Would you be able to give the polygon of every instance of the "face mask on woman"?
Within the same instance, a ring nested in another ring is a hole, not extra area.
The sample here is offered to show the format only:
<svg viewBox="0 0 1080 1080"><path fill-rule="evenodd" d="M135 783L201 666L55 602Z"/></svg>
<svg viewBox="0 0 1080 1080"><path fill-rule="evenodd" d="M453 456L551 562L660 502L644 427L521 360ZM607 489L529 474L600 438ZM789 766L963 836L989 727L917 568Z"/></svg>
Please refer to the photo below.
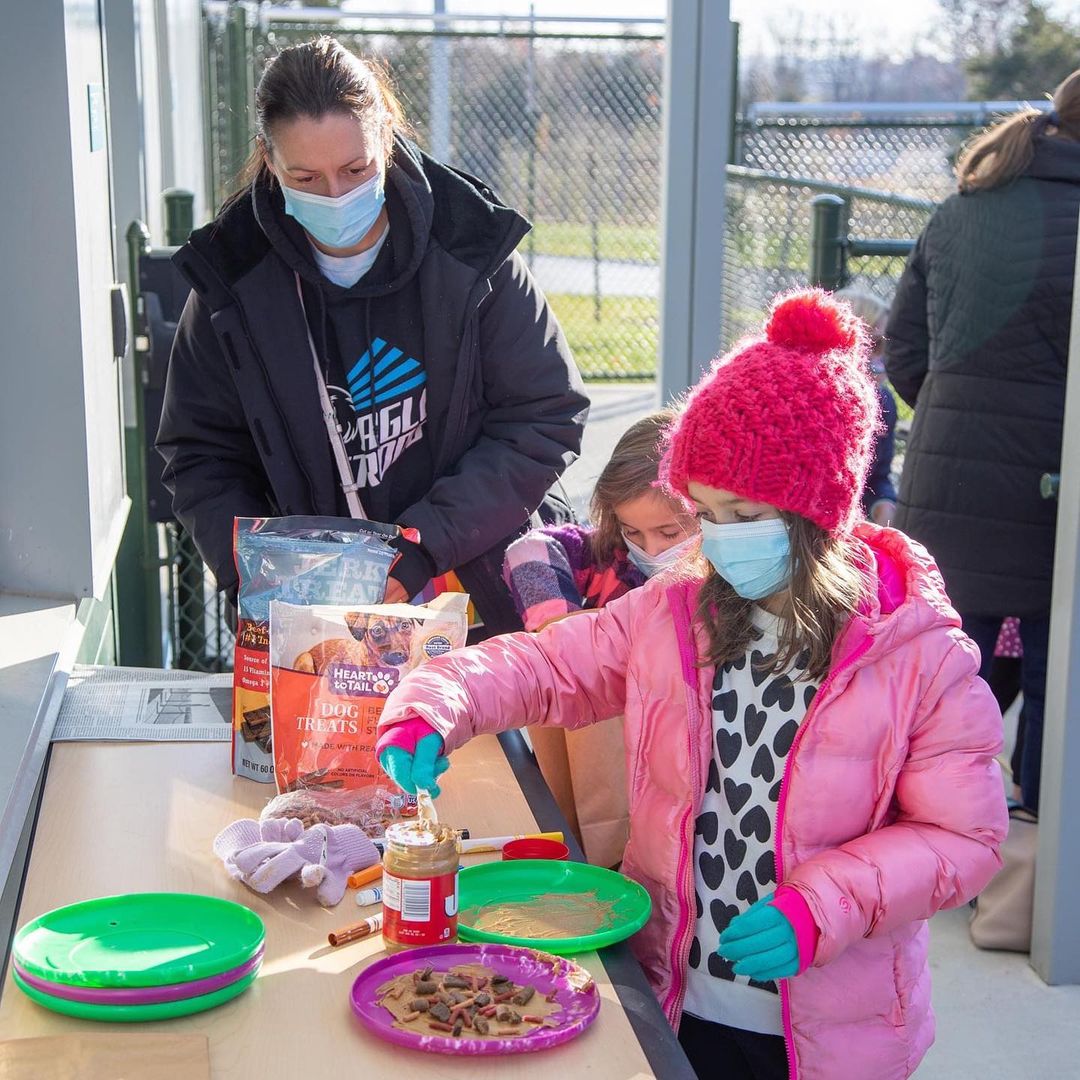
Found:
<svg viewBox="0 0 1080 1080"><path fill-rule="evenodd" d="M330 248L347 248L356 245L373 227L385 203L384 178L380 170L376 175L345 194L336 197L322 196L281 185L286 211L317 241Z"/></svg>
<svg viewBox="0 0 1080 1080"><path fill-rule="evenodd" d="M648 580L661 570L674 565L698 542L699 536L695 534L655 555L650 554L623 535L622 539L627 548L627 553L630 560Z"/></svg>
<svg viewBox="0 0 1080 1080"><path fill-rule="evenodd" d="M781 518L719 525L702 519L702 552L720 576L729 582L737 594L748 600L758 600L768 597L788 584L790 577L790 540L786 524Z"/></svg>

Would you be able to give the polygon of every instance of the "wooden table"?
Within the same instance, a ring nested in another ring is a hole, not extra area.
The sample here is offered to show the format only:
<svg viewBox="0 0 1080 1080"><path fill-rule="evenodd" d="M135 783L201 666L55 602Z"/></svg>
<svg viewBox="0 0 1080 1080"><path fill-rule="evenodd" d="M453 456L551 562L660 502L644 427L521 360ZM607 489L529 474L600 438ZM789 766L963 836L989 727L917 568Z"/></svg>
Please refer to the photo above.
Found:
<svg viewBox="0 0 1080 1080"><path fill-rule="evenodd" d="M210 848L213 838L229 821L257 814L273 789L231 776L225 744L70 743L54 745L16 926L56 906L107 894L138 891L197 892L231 898L255 910L267 923L266 958L258 981L245 995L211 1012L166 1023L112 1028L118 1040L133 1029L208 1036L212 1077L234 1080L301 1080L359 1075L374 1078L405 1076L412 1070L448 1077L579 1078L693 1077L693 1073L626 945L578 957L600 987L603 1005L595 1025L575 1041L542 1054L497 1058L452 1058L394 1048L366 1032L349 1012L348 991L358 972L383 953L379 937L337 949L327 947L326 932L362 916L349 894L337 909L324 910L309 892L292 883L262 897L230 879ZM440 816L478 836L561 829L561 816L519 734L479 737L455 753L439 802ZM103 1026L58 1015L36 1006L13 986L8 972L0 1005L0 1039L103 1030ZM498 856L465 856L467 864Z"/></svg>

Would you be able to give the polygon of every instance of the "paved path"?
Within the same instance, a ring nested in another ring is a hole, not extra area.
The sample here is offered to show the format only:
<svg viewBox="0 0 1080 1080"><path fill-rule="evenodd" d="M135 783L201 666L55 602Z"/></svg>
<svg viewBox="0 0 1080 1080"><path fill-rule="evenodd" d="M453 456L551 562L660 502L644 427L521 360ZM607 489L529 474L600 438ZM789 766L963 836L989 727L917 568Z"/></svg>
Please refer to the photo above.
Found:
<svg viewBox="0 0 1080 1080"><path fill-rule="evenodd" d="M581 519L586 519L588 505L597 476L607 462L618 439L631 424L657 407L658 393L655 384L589 383L587 389L593 403L584 437L581 457L568 469L563 478L564 485Z"/></svg>
<svg viewBox="0 0 1080 1080"><path fill-rule="evenodd" d="M537 255L533 259L532 271L546 294L593 295L595 290L595 264L591 258ZM624 261L600 260L600 295L658 298L660 283L660 269L658 264Z"/></svg>

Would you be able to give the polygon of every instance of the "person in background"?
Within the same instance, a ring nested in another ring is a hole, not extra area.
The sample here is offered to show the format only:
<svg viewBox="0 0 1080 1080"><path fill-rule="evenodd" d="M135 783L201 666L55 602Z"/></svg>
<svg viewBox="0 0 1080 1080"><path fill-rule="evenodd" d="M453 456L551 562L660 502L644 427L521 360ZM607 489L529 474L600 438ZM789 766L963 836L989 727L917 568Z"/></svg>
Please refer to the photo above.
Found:
<svg viewBox="0 0 1080 1080"><path fill-rule="evenodd" d="M636 422L621 436L597 480L590 503L591 525L542 526L514 542L508 549L502 571L526 630L537 631L552 621L580 610L599 608L683 557L699 535L697 522L684 506L658 487L659 442L678 413L672 409L661 409Z"/></svg>
<svg viewBox="0 0 1080 1080"><path fill-rule="evenodd" d="M662 409L639 420L622 435L597 480L590 505L592 525L549 526L531 531L508 548L503 571L517 610L527 630L538 631L550 623L580 611L595 610L640 585L661 570L688 558L700 535L696 518L658 486L660 441L678 414L674 409ZM614 867L621 859L629 828L621 716L578 731L541 726L530 729L530 739L543 775L591 863Z"/></svg>
<svg viewBox="0 0 1080 1080"><path fill-rule="evenodd" d="M1003 617L1020 618L1023 737L1020 778L1024 808L1038 812L1046 674L1057 503L1040 497L1040 476L1060 471L1064 402L1080 207L1080 69L1056 87L1050 110L1023 109L974 138L961 152L956 166L959 190L937 209L916 244L900 281L886 330L886 369L894 389L914 410L894 525L926 545L938 563L965 628L981 649L983 678L988 677Z"/></svg>
<svg viewBox="0 0 1080 1080"><path fill-rule="evenodd" d="M381 72L329 37L285 48L267 64L256 91L254 147L238 187L212 223L195 231L174 260L193 288L178 325L168 370L158 441L176 516L190 534L222 590L234 598L233 523L237 516L315 515L364 517L414 530L398 538L385 600L406 602L440 578L469 592L488 633L521 628L500 573L506 546L525 531L540 507L558 519L557 479L579 452L589 402L558 322L516 248L531 226L479 181L427 156L412 140L400 106Z"/></svg>
<svg viewBox="0 0 1080 1080"><path fill-rule="evenodd" d="M870 468L864 488L862 500L863 511L867 518L877 525L890 526L896 509L897 492L892 477L892 467L895 445L895 431L897 420L897 404L886 378L883 354L885 329L889 311L888 305L872 294L858 288L850 287L837 291L836 296L849 304L856 315L866 323L870 331L871 351L869 361L871 371L875 378L881 410L882 425L875 439Z"/></svg>
<svg viewBox="0 0 1080 1080"><path fill-rule="evenodd" d="M994 650L993 659L987 681L1003 715L1013 706L1021 691L1023 649L1020 634L1020 621L1014 617L1007 617L1002 620L1001 627ZM1013 801L1022 803L1019 784L1021 774L1024 737L1024 718L1021 710L1018 720L1014 745L1010 757L1010 774L1013 784Z"/></svg>
<svg viewBox="0 0 1080 1080"><path fill-rule="evenodd" d="M538 723L576 729L624 713L632 825L621 870L649 890L653 914L631 944L699 1076L729 1080L897 1080L914 1072L933 1039L927 921L937 910L966 904L995 874L1008 819L996 757L1002 743L1000 715L930 555L903 533L861 521L859 501L878 419L878 397L866 366L867 330L846 305L814 290L780 297L761 336L743 341L699 382L674 428L661 470L670 489L693 503L701 522L701 557L680 574L661 574L590 615L563 619L537 634L513 634L437 658L405 676L386 702L375 747L382 767L403 790L430 789L452 751L477 734Z"/></svg>

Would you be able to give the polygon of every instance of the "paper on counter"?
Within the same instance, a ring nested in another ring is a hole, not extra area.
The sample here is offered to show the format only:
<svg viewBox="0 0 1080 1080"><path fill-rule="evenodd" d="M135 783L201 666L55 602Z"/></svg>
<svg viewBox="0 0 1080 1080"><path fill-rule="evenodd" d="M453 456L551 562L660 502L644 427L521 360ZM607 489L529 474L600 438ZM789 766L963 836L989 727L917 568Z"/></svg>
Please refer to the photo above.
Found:
<svg viewBox="0 0 1080 1080"><path fill-rule="evenodd" d="M142 1033L125 1030L121 1033L92 1033L7 1040L0 1042L0 1080L210 1080L208 1038L201 1035L177 1035Z"/></svg>
<svg viewBox="0 0 1080 1080"><path fill-rule="evenodd" d="M210 675L196 672L139 668L76 666L71 672L52 735L53 741L106 740L153 741L230 741L232 726L232 677L229 673Z"/></svg>

